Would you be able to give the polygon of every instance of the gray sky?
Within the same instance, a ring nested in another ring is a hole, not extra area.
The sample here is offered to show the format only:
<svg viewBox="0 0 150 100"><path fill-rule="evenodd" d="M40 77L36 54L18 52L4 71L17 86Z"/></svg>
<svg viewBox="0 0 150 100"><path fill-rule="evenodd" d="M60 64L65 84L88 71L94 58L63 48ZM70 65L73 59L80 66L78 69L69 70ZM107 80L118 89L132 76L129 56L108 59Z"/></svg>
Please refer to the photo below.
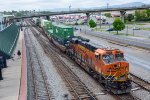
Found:
<svg viewBox="0 0 150 100"><path fill-rule="evenodd" d="M82 8L97 7L106 6L106 3L109 3L109 5L115 5L127 3L132 2L141 2L145 3L150 4L150 0L0 0L0 11L8 10L12 11L10 10L31 10L35 9L38 10L40 9L41 10L57 8L69 8L67 7L71 4L73 8Z"/></svg>

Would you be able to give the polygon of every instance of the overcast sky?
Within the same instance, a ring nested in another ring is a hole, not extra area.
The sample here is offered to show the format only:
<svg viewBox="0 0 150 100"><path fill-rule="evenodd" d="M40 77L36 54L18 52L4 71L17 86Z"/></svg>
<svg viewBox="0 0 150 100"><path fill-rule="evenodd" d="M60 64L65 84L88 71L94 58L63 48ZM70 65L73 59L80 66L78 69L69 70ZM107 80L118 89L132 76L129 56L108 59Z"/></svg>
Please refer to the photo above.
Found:
<svg viewBox="0 0 150 100"><path fill-rule="evenodd" d="M35 9L37 10L41 9L39 10L44 10L56 8L68 8L68 7L71 3L72 8L84 8L95 7L106 6L106 5L108 2L111 7L111 5L115 5L122 4L132 2L141 2L145 3L150 4L150 0L0 0L0 11L8 10L12 11L10 10L31 10Z"/></svg>

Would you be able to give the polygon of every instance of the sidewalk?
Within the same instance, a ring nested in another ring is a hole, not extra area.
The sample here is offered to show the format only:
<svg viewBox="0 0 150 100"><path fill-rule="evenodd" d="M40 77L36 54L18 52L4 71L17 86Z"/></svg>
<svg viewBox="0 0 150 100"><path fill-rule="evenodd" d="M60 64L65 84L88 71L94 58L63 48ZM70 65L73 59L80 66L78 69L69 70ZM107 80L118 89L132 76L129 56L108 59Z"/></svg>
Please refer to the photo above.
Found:
<svg viewBox="0 0 150 100"><path fill-rule="evenodd" d="M18 41L16 48L14 52L15 56L14 54L14 60L12 59L7 60L7 66L9 67L2 69L3 78L4 79L0 81L0 100L18 100L18 99L20 92L19 93L20 89L20 81L22 77L21 78L22 58L20 59L19 60L17 56L17 52L18 50L22 51L23 37L23 32L20 32L19 38Z"/></svg>

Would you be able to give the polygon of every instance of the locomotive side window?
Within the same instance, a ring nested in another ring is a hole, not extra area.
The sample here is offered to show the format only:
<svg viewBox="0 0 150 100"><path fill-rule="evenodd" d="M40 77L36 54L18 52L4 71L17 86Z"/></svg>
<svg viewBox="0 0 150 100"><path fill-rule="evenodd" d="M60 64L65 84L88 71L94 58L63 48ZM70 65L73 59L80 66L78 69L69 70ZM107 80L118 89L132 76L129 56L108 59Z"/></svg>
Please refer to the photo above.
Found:
<svg viewBox="0 0 150 100"><path fill-rule="evenodd" d="M126 61L126 59L124 57L123 53L118 53L116 54L115 55L115 59L120 61L121 60Z"/></svg>
<svg viewBox="0 0 150 100"><path fill-rule="evenodd" d="M122 53L117 53L119 54L115 54L115 56L117 59L124 58Z"/></svg>
<svg viewBox="0 0 150 100"><path fill-rule="evenodd" d="M100 60L100 55L95 55L96 60Z"/></svg>

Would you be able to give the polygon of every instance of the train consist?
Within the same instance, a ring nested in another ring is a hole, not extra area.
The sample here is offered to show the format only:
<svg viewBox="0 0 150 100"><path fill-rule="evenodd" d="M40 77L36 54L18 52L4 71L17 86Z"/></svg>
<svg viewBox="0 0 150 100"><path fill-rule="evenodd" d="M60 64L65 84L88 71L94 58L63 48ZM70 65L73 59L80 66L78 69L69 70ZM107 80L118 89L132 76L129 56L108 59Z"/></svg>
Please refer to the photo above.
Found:
<svg viewBox="0 0 150 100"><path fill-rule="evenodd" d="M91 75L96 79L102 84L104 85L107 90L113 92L114 94L118 94L129 93L131 90L131 80L130 80L128 75L129 73L129 63L125 60L124 56L124 52L118 49L111 48L107 48L97 45L96 45L89 40L78 36L74 36L74 34L73 27L67 26L60 24L53 23L50 21L48 21L43 19L39 22L35 24L37 24L44 29L51 40L55 45L63 51L66 52L67 55L73 59L84 69Z"/></svg>

